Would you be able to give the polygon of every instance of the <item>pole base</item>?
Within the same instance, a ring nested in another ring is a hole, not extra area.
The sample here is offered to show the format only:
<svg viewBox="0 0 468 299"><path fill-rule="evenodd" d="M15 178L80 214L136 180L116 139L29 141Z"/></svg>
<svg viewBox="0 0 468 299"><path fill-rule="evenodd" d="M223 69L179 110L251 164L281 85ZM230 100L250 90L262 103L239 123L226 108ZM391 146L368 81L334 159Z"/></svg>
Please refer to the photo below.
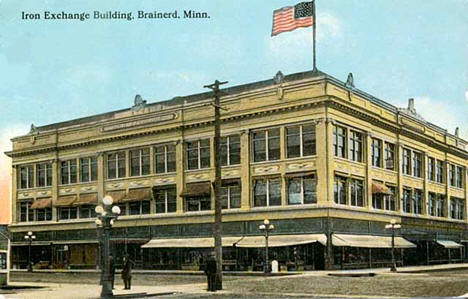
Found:
<svg viewBox="0 0 468 299"><path fill-rule="evenodd" d="M397 271L396 267L392 266L390 269L391 272L397 272Z"/></svg>

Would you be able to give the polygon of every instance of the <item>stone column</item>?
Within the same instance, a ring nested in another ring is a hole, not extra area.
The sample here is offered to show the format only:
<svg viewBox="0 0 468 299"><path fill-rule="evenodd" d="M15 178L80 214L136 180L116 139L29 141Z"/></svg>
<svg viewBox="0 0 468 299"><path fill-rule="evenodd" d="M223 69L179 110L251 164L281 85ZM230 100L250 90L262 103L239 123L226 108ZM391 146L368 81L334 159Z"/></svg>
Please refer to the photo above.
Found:
<svg viewBox="0 0 468 299"><path fill-rule="evenodd" d="M401 164L402 166L402 146L401 144L398 140L395 146L395 158L397 162L395 166L396 167L398 172L397 181L398 186L397 187L397 191L398 193L395 199L396 209L396 211L402 212L402 206L401 202L403 193L403 182L402 177L403 177Z"/></svg>
<svg viewBox="0 0 468 299"><path fill-rule="evenodd" d="M423 165L422 166L423 177L424 181L423 186L423 195L422 214L424 215L428 215L427 206L428 208L428 193L429 195L428 188L428 171L427 167L428 165L428 157L427 153L422 153L423 156L422 161Z"/></svg>
<svg viewBox="0 0 468 299"><path fill-rule="evenodd" d="M246 130L241 133L240 137L241 155L240 175L241 179L241 209L246 210L250 209L251 182L250 169L250 153L251 153L249 141L249 136L250 134L248 130Z"/></svg>
<svg viewBox="0 0 468 299"><path fill-rule="evenodd" d="M283 125L280 129L280 161L285 161L286 157L286 132L285 134L286 129ZM287 204L287 198L286 183L287 181L284 175L285 170L284 167L281 167L281 172L282 174L280 179L281 181L281 206L286 206Z"/></svg>
<svg viewBox="0 0 468 299"><path fill-rule="evenodd" d="M449 210L450 190L449 171L450 165L447 157L447 153L445 153L444 173L445 187L445 199L443 207L443 217L448 218L449 216Z"/></svg>
<svg viewBox="0 0 468 299"><path fill-rule="evenodd" d="M316 162L317 188L317 203L320 205L330 205L333 201L333 181L334 177L332 140L333 136L333 125L331 119L322 118L318 120L316 127L316 134L317 158Z"/></svg>

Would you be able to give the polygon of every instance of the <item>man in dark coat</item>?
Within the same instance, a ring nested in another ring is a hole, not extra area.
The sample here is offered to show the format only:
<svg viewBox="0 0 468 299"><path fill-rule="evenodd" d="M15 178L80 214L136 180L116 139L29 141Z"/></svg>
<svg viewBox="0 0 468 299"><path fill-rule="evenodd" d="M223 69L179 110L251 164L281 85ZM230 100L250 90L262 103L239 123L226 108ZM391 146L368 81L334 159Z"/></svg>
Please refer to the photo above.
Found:
<svg viewBox="0 0 468 299"><path fill-rule="evenodd" d="M204 269L205 273L207 277L208 291L212 292L216 291L216 273L217 265L215 255L213 251L208 258L207 258Z"/></svg>
<svg viewBox="0 0 468 299"><path fill-rule="evenodd" d="M113 256L109 256L109 263L110 273L112 289L114 289L115 275L115 266Z"/></svg>
<svg viewBox="0 0 468 299"><path fill-rule="evenodd" d="M124 289L128 290L131 289L131 276L132 265L131 261L124 257L123 260L122 271L121 275L124 282Z"/></svg>

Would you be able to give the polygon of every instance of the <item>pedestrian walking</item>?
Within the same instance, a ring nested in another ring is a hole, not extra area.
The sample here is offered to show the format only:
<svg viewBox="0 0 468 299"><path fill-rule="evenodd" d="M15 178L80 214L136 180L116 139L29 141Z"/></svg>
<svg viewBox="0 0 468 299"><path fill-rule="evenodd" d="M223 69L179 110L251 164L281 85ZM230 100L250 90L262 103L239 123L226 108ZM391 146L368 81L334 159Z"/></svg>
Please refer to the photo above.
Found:
<svg viewBox="0 0 468 299"><path fill-rule="evenodd" d="M109 256L109 265L111 280L112 289L114 289L115 275L115 265L113 256Z"/></svg>
<svg viewBox="0 0 468 299"><path fill-rule="evenodd" d="M122 273L121 273L124 284L124 289L128 290L131 289L131 279L132 275L131 274L132 266L132 262L128 259L125 257L123 257Z"/></svg>
<svg viewBox="0 0 468 299"><path fill-rule="evenodd" d="M207 290L212 292L216 291L216 275L217 265L216 261L215 254L213 251L208 258L207 258L204 269L205 273L207 277L207 283L208 287Z"/></svg>

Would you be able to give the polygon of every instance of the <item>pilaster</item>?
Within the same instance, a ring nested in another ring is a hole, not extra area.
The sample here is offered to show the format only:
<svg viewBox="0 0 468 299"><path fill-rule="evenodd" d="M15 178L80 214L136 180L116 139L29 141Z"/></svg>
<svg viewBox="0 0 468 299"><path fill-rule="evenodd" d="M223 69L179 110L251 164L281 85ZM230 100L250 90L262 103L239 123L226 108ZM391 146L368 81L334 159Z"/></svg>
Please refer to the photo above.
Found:
<svg viewBox="0 0 468 299"><path fill-rule="evenodd" d="M12 165L12 173L11 194L11 222L14 223L18 222L17 207L18 202L17 197L17 187L18 175L17 171L18 167L17 165Z"/></svg>
<svg viewBox="0 0 468 299"><path fill-rule="evenodd" d="M105 186L105 164L104 153L100 152L97 156L97 187L98 201L100 204L102 199L105 195L105 191L106 193Z"/></svg>
<svg viewBox="0 0 468 299"><path fill-rule="evenodd" d="M183 191L184 187L184 173L185 169L184 162L184 147L183 134L182 137L175 145L176 151L176 190L177 194L176 207L176 213L181 214L183 213L183 198L181 195Z"/></svg>
<svg viewBox="0 0 468 299"><path fill-rule="evenodd" d="M52 179L51 193L52 197L52 205L51 210L52 208L52 221L57 221L58 219L57 214L57 210L55 207L55 203L58 198L59 194L59 187L58 189L59 183L59 166L60 164L58 159L51 160Z"/></svg>
<svg viewBox="0 0 468 299"><path fill-rule="evenodd" d="M363 158L365 162L366 166L366 197L364 205L370 210L372 207L372 157L370 153L371 152L370 150L372 142L372 132L368 131L364 133L365 139L363 145L364 149L363 150L364 157Z"/></svg>
<svg viewBox="0 0 468 299"><path fill-rule="evenodd" d="M241 133L240 137L241 153L241 167L240 171L241 183L241 210L248 210L250 207L250 196L251 192L250 191L251 187L250 185L251 181L250 174L250 152L251 154L249 143L249 136L250 134L248 130L246 130Z"/></svg>
<svg viewBox="0 0 468 299"><path fill-rule="evenodd" d="M428 168L427 170L428 164L428 156L426 152L422 153L423 158L422 159L422 172L424 181L423 182L423 197L422 214L424 215L428 215L428 210L427 212L428 204L428 193L429 195L428 186Z"/></svg>
<svg viewBox="0 0 468 299"><path fill-rule="evenodd" d="M395 199L395 205L396 211L400 212L401 214L402 210L402 203L403 187L403 183L402 176L403 178L402 169L402 144L398 140L395 146L395 158L397 161L397 163L395 163L395 167L397 167L398 174L397 177L397 185L398 183L397 192L398 192Z"/></svg>
<svg viewBox="0 0 468 299"><path fill-rule="evenodd" d="M327 205L333 201L333 153L332 149L333 127L333 119L322 118L317 121L316 129L317 163L317 203L320 205Z"/></svg>
<svg viewBox="0 0 468 299"><path fill-rule="evenodd" d="M450 168L449 162L447 157L447 153L445 153L444 170L445 191L445 199L443 209L443 217L448 218L449 214L449 207L450 193L450 189L449 170L449 166Z"/></svg>

